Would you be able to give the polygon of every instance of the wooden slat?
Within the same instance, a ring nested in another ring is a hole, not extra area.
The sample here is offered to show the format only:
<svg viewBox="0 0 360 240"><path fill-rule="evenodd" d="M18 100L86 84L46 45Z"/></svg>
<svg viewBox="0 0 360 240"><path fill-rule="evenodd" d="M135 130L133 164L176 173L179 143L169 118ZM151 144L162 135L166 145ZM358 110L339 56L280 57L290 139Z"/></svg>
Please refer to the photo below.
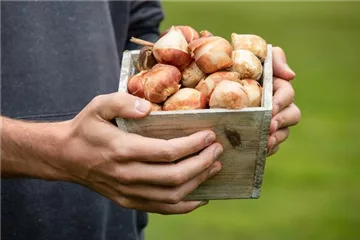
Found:
<svg viewBox="0 0 360 240"><path fill-rule="evenodd" d="M268 138L270 130L270 125L272 114L272 107L273 85L273 77L272 54L272 46L268 44L268 53L264 63L264 70L262 78L263 91L262 100L262 105L265 109L263 118L262 123L259 142L259 146L257 154L256 165L254 174L252 198L259 198L260 196L261 189L263 178L267 153Z"/></svg>

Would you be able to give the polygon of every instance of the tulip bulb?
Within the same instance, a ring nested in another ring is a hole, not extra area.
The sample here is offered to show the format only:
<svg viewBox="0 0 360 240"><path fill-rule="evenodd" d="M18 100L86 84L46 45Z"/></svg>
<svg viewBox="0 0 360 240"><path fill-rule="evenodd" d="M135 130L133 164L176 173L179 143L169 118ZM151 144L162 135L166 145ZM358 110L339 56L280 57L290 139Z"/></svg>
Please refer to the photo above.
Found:
<svg viewBox="0 0 360 240"><path fill-rule="evenodd" d="M146 75L147 78L144 85L144 92L145 98L151 102L155 103L159 103L163 102L170 96L179 90L180 86L179 82L181 79L181 72L175 66L162 64L159 63L154 66Z"/></svg>
<svg viewBox="0 0 360 240"><path fill-rule="evenodd" d="M139 53L138 59L136 65L138 71L147 70L151 69L153 66L157 64L157 61L154 56L152 52L152 47L147 46L143 46L145 47L142 47Z"/></svg>
<svg viewBox="0 0 360 240"><path fill-rule="evenodd" d="M130 78L128 81L127 88L128 86L128 92L133 95L143 98L145 97L144 92L144 86L146 79L146 74L150 71L146 70L143 70L138 73Z"/></svg>
<svg viewBox="0 0 360 240"><path fill-rule="evenodd" d="M195 88L196 89L204 94L207 99L208 103L212 92L217 84L221 81L227 79L225 80L229 80L239 82L240 80L240 74L236 72L232 72L221 71L211 74L204 79L199 82Z"/></svg>
<svg viewBox="0 0 360 240"><path fill-rule="evenodd" d="M200 80L206 76L206 74L200 70L195 61L192 61L182 72L182 78L181 82L184 87L194 87L198 84Z"/></svg>
<svg viewBox="0 0 360 240"><path fill-rule="evenodd" d="M173 95L166 100L163 107L163 110L167 111L174 110L188 110L201 109L205 109L206 107L206 99L204 95L200 92L195 89L191 88L182 88Z"/></svg>
<svg viewBox="0 0 360 240"><path fill-rule="evenodd" d="M215 36L211 36L209 37L205 37L194 40L190 43L188 47L198 66L204 73L209 74L220 70L232 66L233 63L231 57L232 48L230 43L225 39L221 37Z"/></svg>
<svg viewBox="0 0 360 240"><path fill-rule="evenodd" d="M232 70L237 72L240 73L240 78L243 79L250 79L259 80L262 74L263 68L260 60L251 52L247 50L234 50L232 53L232 59L234 63L232 67Z"/></svg>
<svg viewBox="0 0 360 240"><path fill-rule="evenodd" d="M266 59L267 53L267 45L266 41L262 38L256 35L248 34L240 34L232 33L231 36L231 43L234 51L235 50L240 50L240 49L244 50L248 50L250 51L257 56L260 60L262 63Z"/></svg>
<svg viewBox="0 0 360 240"><path fill-rule="evenodd" d="M220 108L235 109L239 109L244 108L248 106L249 100L247 95L242 85L238 82L236 82L228 80L223 80L217 84L211 95L209 103L210 108Z"/></svg>
<svg viewBox="0 0 360 240"><path fill-rule="evenodd" d="M162 111L162 106L158 104L154 103L151 103L151 112L156 111Z"/></svg>
<svg viewBox="0 0 360 240"><path fill-rule="evenodd" d="M159 63L171 65L175 66L181 70L185 68L189 64L191 60L191 56L188 50L188 44L185 38L180 29L176 28L172 26L167 33L163 36L157 41L155 43L153 47L153 54L155 58Z"/></svg>
<svg viewBox="0 0 360 240"><path fill-rule="evenodd" d="M183 26L179 25L181 26L175 26L175 28L179 29L181 31L185 38L188 44L189 43L193 40L196 39L198 39L200 37L198 32L193 28L189 26ZM161 33L160 38L166 34L170 29L170 28Z"/></svg>
<svg viewBox="0 0 360 240"><path fill-rule="evenodd" d="M241 80L241 84L242 84L244 89L247 94L249 99L249 103L248 106L251 107L259 107L261 104L262 92L262 88L260 84L256 81L251 79L243 79L245 80Z"/></svg>
<svg viewBox="0 0 360 240"><path fill-rule="evenodd" d="M199 33L200 38L214 36L212 33L207 30L204 30L200 31L200 35Z"/></svg>

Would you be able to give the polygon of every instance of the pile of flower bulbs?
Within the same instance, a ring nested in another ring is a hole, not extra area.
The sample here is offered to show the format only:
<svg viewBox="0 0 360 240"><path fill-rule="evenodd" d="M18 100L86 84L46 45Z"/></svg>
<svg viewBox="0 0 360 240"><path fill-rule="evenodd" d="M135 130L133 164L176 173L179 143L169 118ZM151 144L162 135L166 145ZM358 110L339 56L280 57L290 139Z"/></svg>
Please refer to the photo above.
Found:
<svg viewBox="0 0 360 240"><path fill-rule="evenodd" d="M154 43L132 37L132 42L142 45L136 64L138 73L129 78L127 87L130 94L146 99L152 103L154 111L187 110L214 108L239 109L247 107L260 107L262 95L262 87L258 82L263 73L263 63L267 54L267 44L265 40L257 35L231 33L231 42L219 36L215 36L207 30L203 30L198 33L195 29L189 26L172 26L163 32L158 40Z"/></svg>

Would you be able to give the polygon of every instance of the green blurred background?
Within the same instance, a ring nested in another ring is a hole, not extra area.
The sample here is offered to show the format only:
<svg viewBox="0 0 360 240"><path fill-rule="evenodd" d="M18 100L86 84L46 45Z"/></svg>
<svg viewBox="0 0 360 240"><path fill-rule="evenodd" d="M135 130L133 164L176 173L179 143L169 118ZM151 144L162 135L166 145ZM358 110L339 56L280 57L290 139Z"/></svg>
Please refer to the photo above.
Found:
<svg viewBox="0 0 360 240"><path fill-rule="evenodd" d="M161 27L162 31L171 25L192 25L196 30L206 29L229 40L231 32L259 34L269 43L280 46L285 50L290 66L298 73L293 85L296 91L296 103L302 111L302 119L300 124L292 128L289 139L282 144L279 152L267 160L262 193L259 200L241 200L211 201L208 205L189 214L177 216L166 216L151 214L149 226L146 233L149 240L186 239L208 240L219 239L359 239L360 227L360 100L360 66L358 61L360 53L360 2L339 3L329 2L223 2L176 2L168 1L163 3L166 18Z"/></svg>

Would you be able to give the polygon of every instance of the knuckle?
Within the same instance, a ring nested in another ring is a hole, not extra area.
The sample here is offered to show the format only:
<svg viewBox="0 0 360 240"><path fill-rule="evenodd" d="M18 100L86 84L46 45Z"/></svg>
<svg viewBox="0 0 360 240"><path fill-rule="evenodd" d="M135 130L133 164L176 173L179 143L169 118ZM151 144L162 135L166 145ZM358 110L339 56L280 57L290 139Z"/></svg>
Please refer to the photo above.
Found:
<svg viewBox="0 0 360 240"><path fill-rule="evenodd" d="M274 101L273 107L276 108L277 108L278 112L280 112L284 107L284 103L280 101L276 101L278 100Z"/></svg>
<svg viewBox="0 0 360 240"><path fill-rule="evenodd" d="M110 143L110 147L114 153L116 159L120 159L124 160L128 159L131 155L131 151L127 148L129 147L124 146L125 143L120 144L120 140L119 142L117 138L117 140L115 140Z"/></svg>
<svg viewBox="0 0 360 240"><path fill-rule="evenodd" d="M165 205L160 209L159 213L163 215L171 215L176 213L174 210L174 208L167 205Z"/></svg>
<svg viewBox="0 0 360 240"><path fill-rule="evenodd" d="M124 101L124 96L122 95L120 95L118 93L112 94L110 101L114 104L111 104L111 107L112 105L114 109L112 110L116 111L121 112L121 111L126 105L126 101Z"/></svg>
<svg viewBox="0 0 360 240"><path fill-rule="evenodd" d="M119 168L117 171L116 175L119 181L124 184L129 184L133 182L134 182L135 179L133 173L129 171L124 170L124 168Z"/></svg>
<svg viewBox="0 0 360 240"><path fill-rule="evenodd" d="M173 186L177 186L181 185L186 181L186 177L184 173L181 171L177 171L171 175L170 180L170 181Z"/></svg>
<svg viewBox="0 0 360 240"><path fill-rule="evenodd" d="M276 122L278 123L278 129L282 128L283 127L285 123L285 119L280 115L276 118Z"/></svg>
<svg viewBox="0 0 360 240"><path fill-rule="evenodd" d="M182 196L179 190L174 190L176 191L171 192L168 196L166 200L166 202L171 204L175 204L179 203L182 199Z"/></svg>
<svg viewBox="0 0 360 240"><path fill-rule="evenodd" d="M294 101L295 93L295 91L290 82L289 84L288 82L289 86L289 95L291 99L292 103Z"/></svg>
<svg viewBox="0 0 360 240"><path fill-rule="evenodd" d="M123 92L115 92L117 93L113 93L115 94L113 95L116 100L122 100L124 98L131 96L130 94Z"/></svg>
<svg viewBox="0 0 360 240"><path fill-rule="evenodd" d="M172 146L168 140L165 145L166 146L168 146L162 150L160 154L162 159L167 162L171 162L175 160L176 160L176 155L175 150Z"/></svg>
<svg viewBox="0 0 360 240"><path fill-rule="evenodd" d="M101 94L103 95L98 95L94 97L91 101L91 103L90 101L92 107L97 108L101 106L104 101L105 95Z"/></svg>
<svg viewBox="0 0 360 240"><path fill-rule="evenodd" d="M129 199L125 197L117 197L116 200L117 203L123 207L131 209L135 208L135 206L134 202Z"/></svg>

